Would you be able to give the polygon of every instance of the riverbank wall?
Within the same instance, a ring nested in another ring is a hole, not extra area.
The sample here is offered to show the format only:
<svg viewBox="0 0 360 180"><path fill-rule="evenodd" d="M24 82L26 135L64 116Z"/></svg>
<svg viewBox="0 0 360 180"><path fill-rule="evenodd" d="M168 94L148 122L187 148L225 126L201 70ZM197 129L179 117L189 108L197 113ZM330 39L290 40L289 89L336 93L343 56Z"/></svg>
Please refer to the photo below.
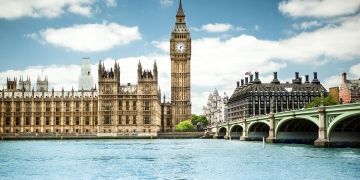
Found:
<svg viewBox="0 0 360 180"><path fill-rule="evenodd" d="M205 134L202 132L165 132L163 133L149 133L131 134L109 133L6 133L0 134L0 140L53 140L60 139L58 140L67 139L159 139L177 139L200 138Z"/></svg>

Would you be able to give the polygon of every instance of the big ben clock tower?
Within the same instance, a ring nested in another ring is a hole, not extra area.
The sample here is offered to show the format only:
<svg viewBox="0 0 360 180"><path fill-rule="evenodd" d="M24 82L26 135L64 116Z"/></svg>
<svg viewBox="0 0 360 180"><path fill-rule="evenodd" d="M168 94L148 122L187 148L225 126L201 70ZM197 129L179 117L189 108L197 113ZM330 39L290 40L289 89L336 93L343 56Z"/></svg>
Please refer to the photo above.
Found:
<svg viewBox="0 0 360 180"><path fill-rule="evenodd" d="M191 90L190 71L191 49L191 39L190 34L185 22L185 15L182 6L182 2L180 0L179 7L176 16L176 22L173 30L171 35L170 44L171 70L171 96L172 116L172 120L174 125L176 125L180 122L191 118Z"/></svg>

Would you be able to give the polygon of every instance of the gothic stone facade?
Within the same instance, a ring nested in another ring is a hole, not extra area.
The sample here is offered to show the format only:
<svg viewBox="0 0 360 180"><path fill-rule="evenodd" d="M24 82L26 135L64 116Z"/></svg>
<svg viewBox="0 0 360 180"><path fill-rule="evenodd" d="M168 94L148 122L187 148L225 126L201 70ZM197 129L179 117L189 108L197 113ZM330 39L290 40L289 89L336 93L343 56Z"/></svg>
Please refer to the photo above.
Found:
<svg viewBox="0 0 360 180"><path fill-rule="evenodd" d="M226 94L224 92L224 96L222 98L219 94L217 89L215 89L214 92L209 94L207 105L203 107L203 113L209 122L209 124L213 124L223 122L225 122L227 117L227 108L226 103L228 102L228 98Z"/></svg>
<svg viewBox="0 0 360 180"><path fill-rule="evenodd" d="M98 90L95 88L79 87L80 91L53 91L48 91L48 80L39 78L37 82L37 90L31 89L31 83L28 77L25 81L21 78L18 85L16 78L13 80L7 79L7 89L0 90L0 133L107 133L147 135L153 135L160 131L174 131L176 125L181 121L191 118L190 83L190 73L191 41L190 34L185 23L185 15L180 1L179 7L177 13L175 26L170 39L171 73L171 102L160 101L161 93L158 87L158 70L155 62L152 71L143 69L139 61L137 72L137 85L121 84L120 73L120 66L116 61L113 67L107 68L100 62L98 66ZM86 75L92 74L88 70L83 69Z"/></svg>

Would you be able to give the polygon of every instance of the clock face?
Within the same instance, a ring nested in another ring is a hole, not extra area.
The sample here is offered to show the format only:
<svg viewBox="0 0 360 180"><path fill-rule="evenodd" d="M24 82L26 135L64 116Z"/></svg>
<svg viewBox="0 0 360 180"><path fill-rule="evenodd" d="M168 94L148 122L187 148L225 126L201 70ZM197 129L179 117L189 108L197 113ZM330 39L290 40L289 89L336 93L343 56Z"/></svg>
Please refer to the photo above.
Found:
<svg viewBox="0 0 360 180"><path fill-rule="evenodd" d="M183 42L179 42L177 43L176 44L176 51L180 53L181 53L185 52L186 47L184 43Z"/></svg>

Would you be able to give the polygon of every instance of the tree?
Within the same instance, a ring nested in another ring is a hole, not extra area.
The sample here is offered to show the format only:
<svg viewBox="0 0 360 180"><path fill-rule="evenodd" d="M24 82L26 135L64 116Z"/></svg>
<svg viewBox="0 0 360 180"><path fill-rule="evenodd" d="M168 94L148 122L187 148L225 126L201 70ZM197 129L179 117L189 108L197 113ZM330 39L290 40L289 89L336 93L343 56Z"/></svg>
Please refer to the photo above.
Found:
<svg viewBox="0 0 360 180"><path fill-rule="evenodd" d="M197 125L198 121L199 122L204 126L207 126L208 125L208 121L204 115L198 115L192 114L192 116L191 121L193 125Z"/></svg>
<svg viewBox="0 0 360 180"><path fill-rule="evenodd" d="M180 122L176 127L176 131L181 132L185 132L194 131L195 128L191 121L192 120L187 120Z"/></svg>
<svg viewBox="0 0 360 180"><path fill-rule="evenodd" d="M331 95L326 96L328 97L315 97L310 103L305 106L307 108L311 108L321 106L321 104L325 106L334 105L338 104L337 103L333 98Z"/></svg>

